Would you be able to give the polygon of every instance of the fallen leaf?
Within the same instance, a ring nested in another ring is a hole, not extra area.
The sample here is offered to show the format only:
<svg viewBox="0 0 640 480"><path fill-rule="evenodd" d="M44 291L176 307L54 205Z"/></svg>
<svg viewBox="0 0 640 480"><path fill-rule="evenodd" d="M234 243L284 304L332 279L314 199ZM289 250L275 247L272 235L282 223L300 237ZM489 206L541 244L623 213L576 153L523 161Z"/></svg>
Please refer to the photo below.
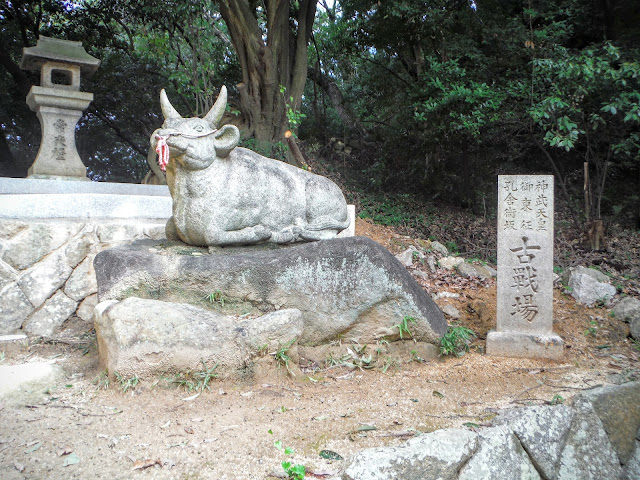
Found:
<svg viewBox="0 0 640 480"><path fill-rule="evenodd" d="M76 453L70 453L70 454L66 456L64 461L63 463L63 467L80 463L80 460Z"/></svg>
<svg viewBox="0 0 640 480"><path fill-rule="evenodd" d="M24 472L25 468L25 466L24 465L17 462L16 463L15 461L14 466L20 473Z"/></svg>
<svg viewBox="0 0 640 480"><path fill-rule="evenodd" d="M139 460L135 462L134 462L132 470L140 470L153 466L157 464L161 466L162 466L162 462L160 460L156 459L146 459L144 460Z"/></svg>
<svg viewBox="0 0 640 480"><path fill-rule="evenodd" d="M312 420L320 421L325 420L329 417L325 415L321 415L323 416L313 417L312 416Z"/></svg>
<svg viewBox="0 0 640 480"><path fill-rule="evenodd" d="M359 432L370 431L377 430L377 428L375 425L365 424L360 426L359 426L356 431Z"/></svg>
<svg viewBox="0 0 640 480"><path fill-rule="evenodd" d="M444 398L444 396L443 394L439 392L434 390L432 393L433 396L439 398Z"/></svg>
<svg viewBox="0 0 640 480"><path fill-rule="evenodd" d="M26 454L34 452L40 448L41 447L41 443L40 442L36 442L31 444L32 446L24 451Z"/></svg>
<svg viewBox="0 0 640 480"><path fill-rule="evenodd" d="M194 422L202 422L203 420L204 419L197 417L195 417L191 419Z"/></svg>
<svg viewBox="0 0 640 480"><path fill-rule="evenodd" d="M57 452L56 452L58 456L62 456L67 455L73 452L73 448L71 446L65 445L65 446L57 450Z"/></svg>
<svg viewBox="0 0 640 480"><path fill-rule="evenodd" d="M184 427L184 431L188 434L194 434L194 430L190 427L186 426L188 427Z"/></svg>
<svg viewBox="0 0 640 480"><path fill-rule="evenodd" d="M321 450L319 454L322 458L330 460L343 460L343 457L337 453L333 451L329 450Z"/></svg>
<svg viewBox="0 0 640 480"><path fill-rule="evenodd" d="M171 422L170 420L168 421L164 424L159 427L162 429L164 429L170 426Z"/></svg>

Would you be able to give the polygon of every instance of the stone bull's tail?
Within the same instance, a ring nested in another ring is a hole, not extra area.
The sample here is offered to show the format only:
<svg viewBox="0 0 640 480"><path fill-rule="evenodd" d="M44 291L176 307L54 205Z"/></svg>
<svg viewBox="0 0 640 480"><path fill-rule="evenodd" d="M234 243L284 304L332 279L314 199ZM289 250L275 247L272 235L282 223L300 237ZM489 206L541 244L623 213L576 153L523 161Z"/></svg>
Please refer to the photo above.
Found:
<svg viewBox="0 0 640 480"><path fill-rule="evenodd" d="M312 223L307 224L304 228L309 231L334 230L341 231L349 227L350 223L350 219L348 217L346 221L340 222L329 216L321 216L315 219L314 219Z"/></svg>

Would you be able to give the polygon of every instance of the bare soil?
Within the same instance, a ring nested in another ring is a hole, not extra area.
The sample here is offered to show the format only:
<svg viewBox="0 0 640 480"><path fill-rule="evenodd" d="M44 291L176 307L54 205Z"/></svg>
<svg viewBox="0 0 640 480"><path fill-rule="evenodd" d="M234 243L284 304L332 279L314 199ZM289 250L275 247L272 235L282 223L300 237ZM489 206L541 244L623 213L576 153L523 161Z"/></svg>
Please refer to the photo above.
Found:
<svg viewBox="0 0 640 480"><path fill-rule="evenodd" d="M325 478L338 471L344 461L322 459L320 452L327 449L345 458L365 448L398 444L416 434L446 427L474 428L490 424L498 409L566 401L583 389L640 378L639 350L628 338L628 325L612 317L608 308L585 308L557 288L554 297L554 329L566 343L564 362L489 357L483 354L486 332L495 326L496 287L494 281L468 281L444 272L416 279L430 292L447 291L461 295L447 300L461 312L460 324L473 329L478 337L463 357L421 358L419 347L407 338L402 346L370 345L363 354L372 354L371 369L362 363L348 367L339 357L363 348L344 339L332 346L324 362L304 357L304 349L299 349L299 367L291 365L294 377L268 354L259 359L261 376L252 383L234 383L212 379L210 389L193 399L195 393L161 379L128 386L126 380L111 379L108 386L100 371L95 343L88 325L72 325L58 341L4 343L2 366L49 360L61 366L63 373L0 398L0 469L2 479L102 478L107 479L153 478L166 479L263 479L275 475L285 478L281 463L284 459L307 466L307 478ZM387 228L358 219L357 234L370 236L396 254L416 240ZM288 456L273 445L278 440L296 452Z"/></svg>

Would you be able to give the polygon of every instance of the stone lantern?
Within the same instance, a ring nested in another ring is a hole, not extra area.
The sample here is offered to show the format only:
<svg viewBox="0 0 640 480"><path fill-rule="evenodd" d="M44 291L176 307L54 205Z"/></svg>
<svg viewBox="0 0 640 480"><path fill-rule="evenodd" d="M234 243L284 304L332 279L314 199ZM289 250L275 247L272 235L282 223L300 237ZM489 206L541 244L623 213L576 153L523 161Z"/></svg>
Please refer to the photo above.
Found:
<svg viewBox="0 0 640 480"><path fill-rule="evenodd" d="M76 180L87 180L85 166L78 155L75 139L75 127L83 112L93 100L93 94L80 91L80 74L90 75L95 73L101 62L87 53L80 42L70 41L40 36L36 46L23 49L23 55L20 67L26 70L41 71L40 86L32 86L26 98L27 103L31 110L35 111L41 123L42 139L36 159L28 171L28 178L46 178Z"/></svg>

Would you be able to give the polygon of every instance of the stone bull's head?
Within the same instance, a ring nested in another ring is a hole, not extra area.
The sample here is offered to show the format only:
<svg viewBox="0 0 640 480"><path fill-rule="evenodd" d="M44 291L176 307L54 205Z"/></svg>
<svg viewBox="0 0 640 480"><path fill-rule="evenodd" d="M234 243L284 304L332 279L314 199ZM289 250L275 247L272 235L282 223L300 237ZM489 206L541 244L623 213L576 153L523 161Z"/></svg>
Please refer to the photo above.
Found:
<svg viewBox="0 0 640 480"><path fill-rule="evenodd" d="M226 125L218 129L218 125L225 111L227 100L227 91L223 85L216 101L204 118L183 118L171 104L168 99L165 90L161 91L160 97L161 107L165 120L162 127L154 132L151 141L152 145L155 149L158 142L165 142L169 148L170 160L176 161L189 170L198 170L208 168L216 158L226 158L239 142L240 136L238 128L232 125Z"/></svg>

